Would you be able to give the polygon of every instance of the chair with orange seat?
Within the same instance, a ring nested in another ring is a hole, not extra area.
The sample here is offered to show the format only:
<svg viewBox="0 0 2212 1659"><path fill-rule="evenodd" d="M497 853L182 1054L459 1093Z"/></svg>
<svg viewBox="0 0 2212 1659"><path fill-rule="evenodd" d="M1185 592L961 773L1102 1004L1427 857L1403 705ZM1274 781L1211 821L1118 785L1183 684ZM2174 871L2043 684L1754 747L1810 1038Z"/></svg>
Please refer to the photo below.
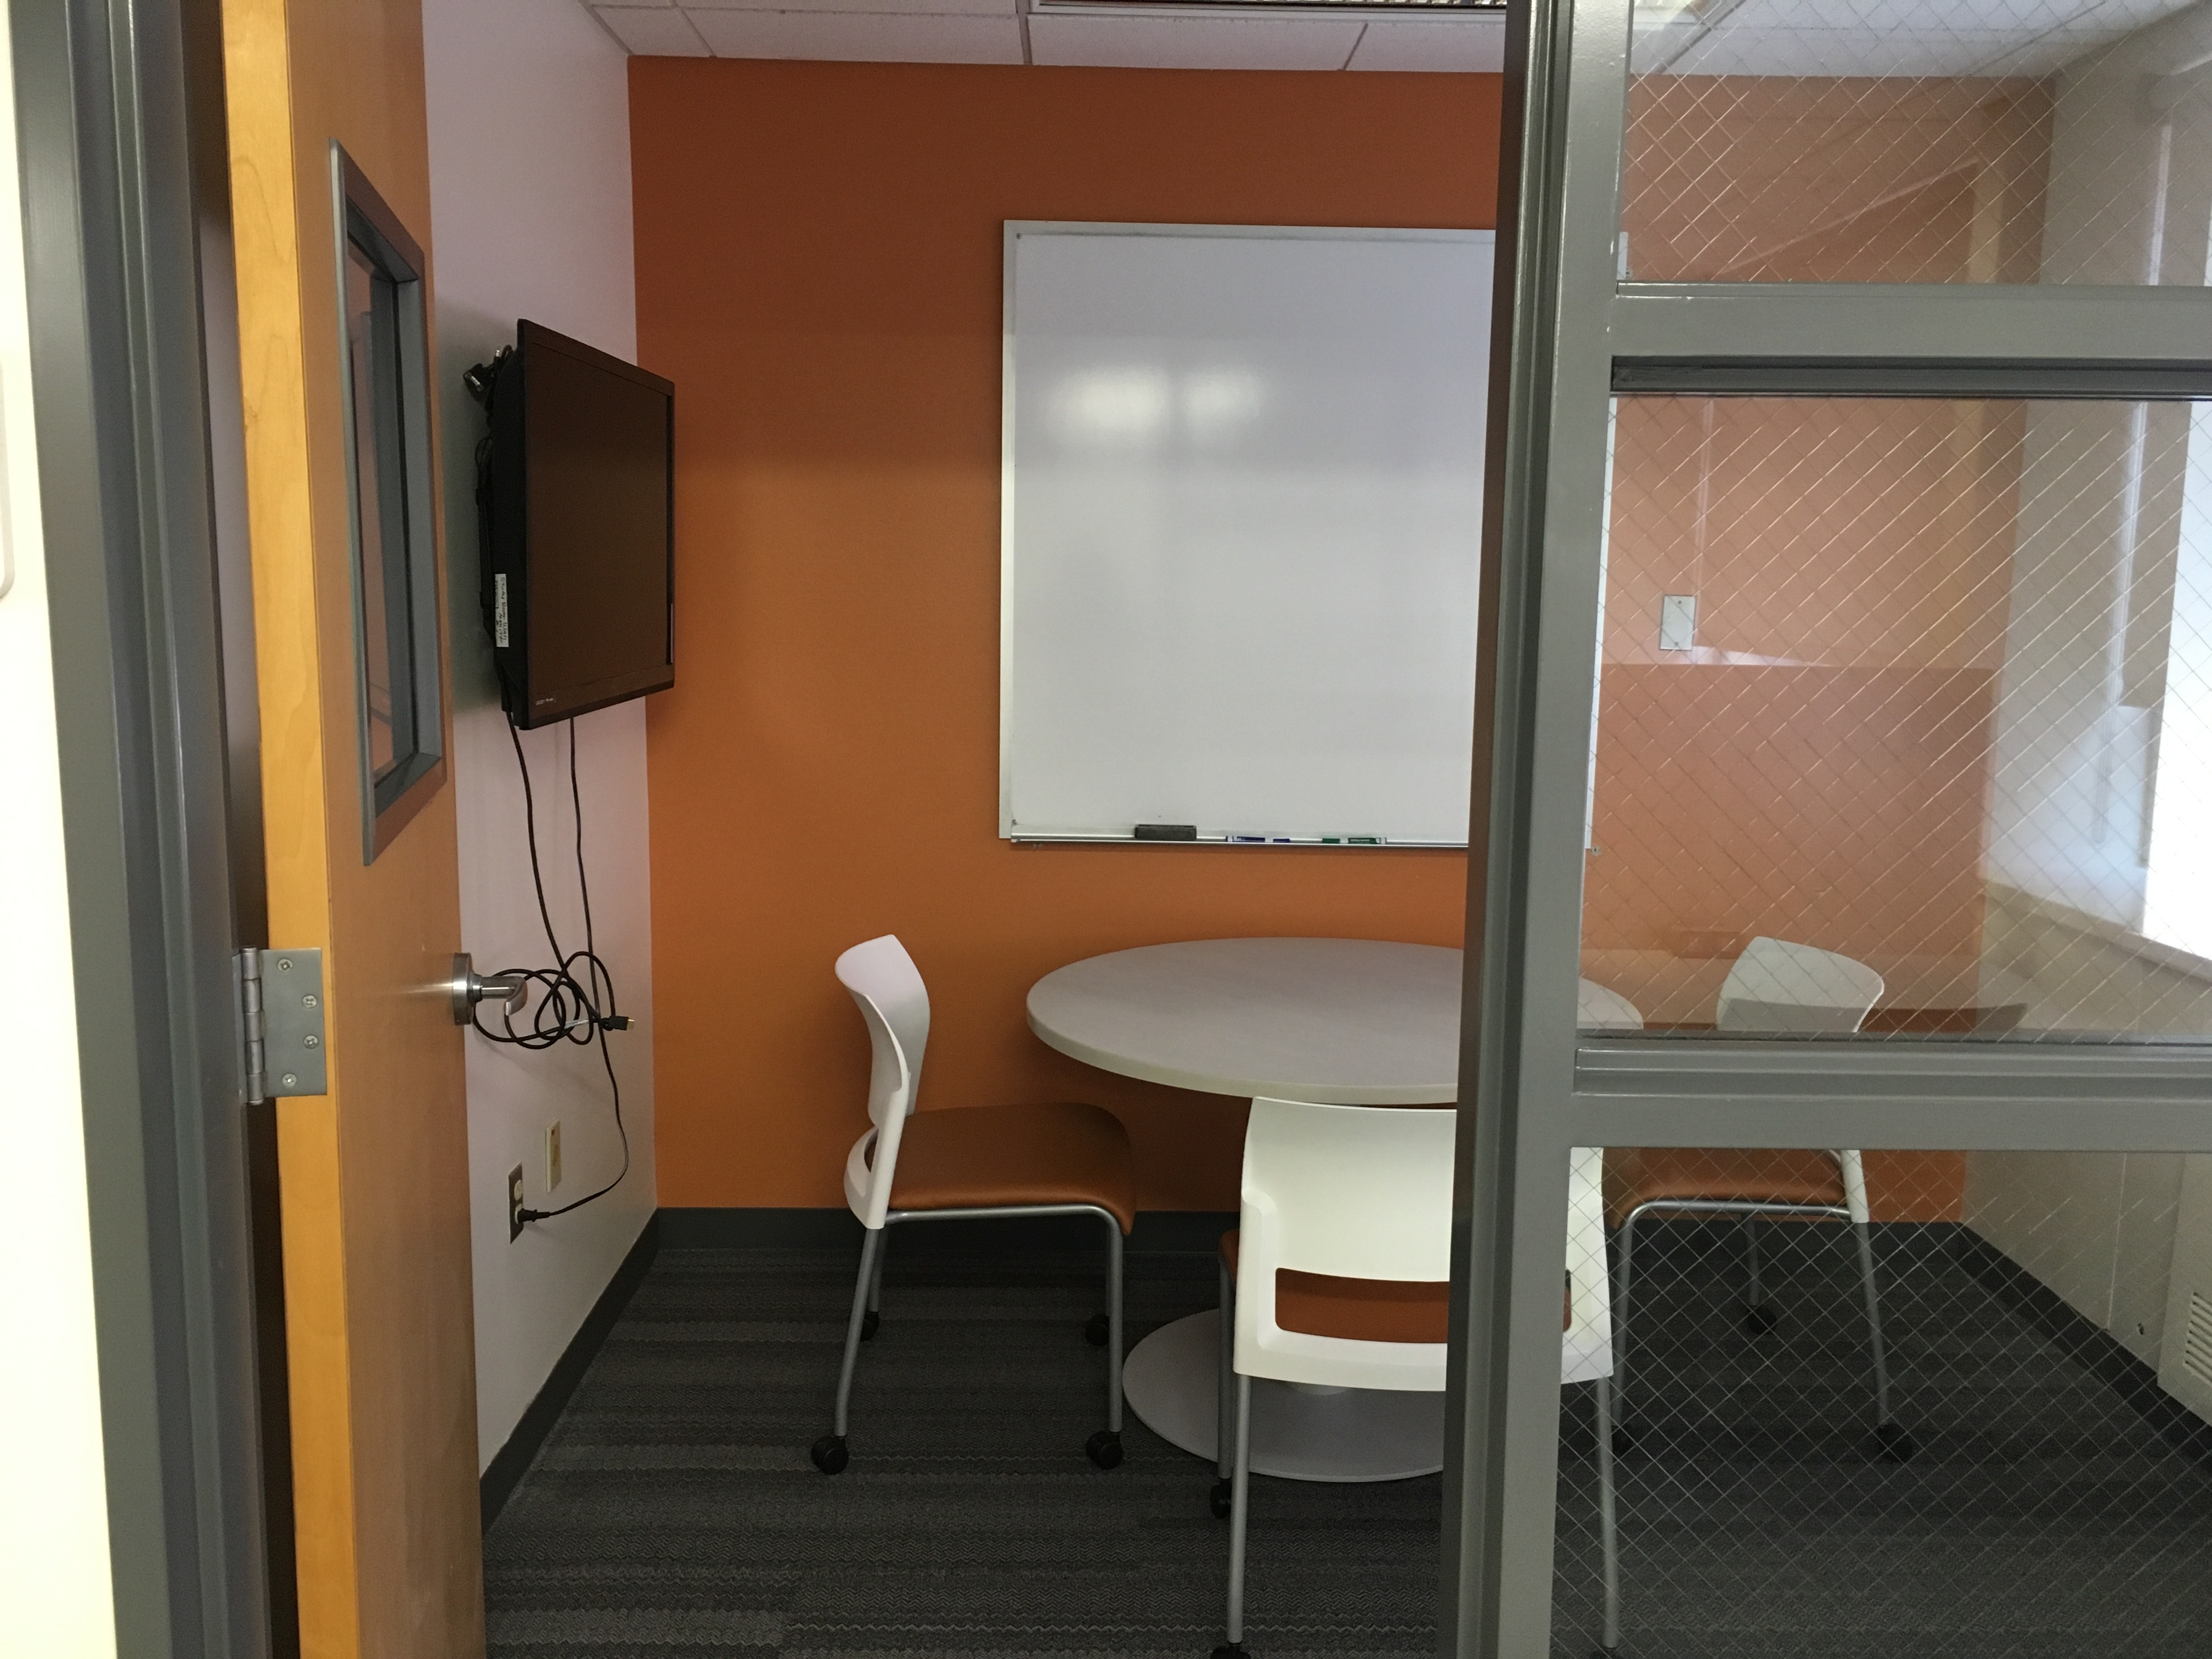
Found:
<svg viewBox="0 0 2212 1659"><path fill-rule="evenodd" d="M1107 1224L1108 1308L1087 1327L1088 1340L1108 1348L1107 1426L1091 1436L1085 1451L1102 1469L1121 1462L1122 1246L1135 1218L1128 1138L1117 1119L1097 1106L1072 1103L972 1107L914 1111L931 1018L926 987L912 959L896 937L886 935L852 947L837 958L836 973L859 1007L871 1039L872 1060L868 1108L872 1127L853 1146L844 1174L848 1203L866 1230L839 1376L833 1431L813 1443L810 1455L824 1474L836 1474L848 1466L848 1408L860 1346L878 1331L884 1231L891 1224L926 1220L1090 1215Z"/></svg>
<svg viewBox="0 0 2212 1659"><path fill-rule="evenodd" d="M1854 1231L1871 1349L1878 1438L1887 1455L1902 1460L1915 1449L1911 1436L1893 1419L1862 1157L1858 1150L1776 1151L1667 1148L1609 1152L1605 1174L1607 1213L1619 1243L1614 1313L1614 1390L1624 1444L1628 1435L1626 1381L1636 1230L1640 1221L1660 1213L1742 1217L1749 1267L1745 1323L1755 1335L1772 1329L1777 1321L1761 1285L1757 1228L1761 1218L1848 1220ZM1715 1021L1718 1030L1810 1036L1856 1032L1882 994L1885 982L1875 970L1846 956L1762 936L1753 939L1734 964L1719 995Z"/></svg>
<svg viewBox="0 0 2212 1659"><path fill-rule="evenodd" d="M1218 1467L1226 1478L1231 1537L1225 1640L1213 1659L1242 1659L1253 1378L1332 1387L1441 1392L1444 1387L1455 1116L1451 1109L1319 1105L1263 1098L1254 1101L1245 1144L1240 1228L1223 1241L1226 1398ZM1607 1649L1619 1644L1619 1594L1609 1389L1612 1369L1598 1151L1577 1150L1571 1165L1561 1381L1596 1383L1597 1446Z"/></svg>

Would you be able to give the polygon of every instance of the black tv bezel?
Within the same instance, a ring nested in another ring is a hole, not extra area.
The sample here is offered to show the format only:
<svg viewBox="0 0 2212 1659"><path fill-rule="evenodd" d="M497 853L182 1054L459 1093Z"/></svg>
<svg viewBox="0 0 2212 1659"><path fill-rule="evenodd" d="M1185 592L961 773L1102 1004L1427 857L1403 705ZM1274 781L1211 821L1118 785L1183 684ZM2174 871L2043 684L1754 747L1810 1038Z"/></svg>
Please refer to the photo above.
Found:
<svg viewBox="0 0 2212 1659"><path fill-rule="evenodd" d="M672 382L529 319L518 323L516 349L495 378L489 403L490 430L486 564L482 598L504 707L516 727L533 730L671 687L675 684L673 628L674 475L674 387ZM667 602L666 661L659 665L574 686L542 688L532 678L529 630L531 580L529 551L527 392L528 368L535 354L553 351L660 393L665 398L668 519L664 535ZM496 629L496 580L506 576L508 645L500 646Z"/></svg>

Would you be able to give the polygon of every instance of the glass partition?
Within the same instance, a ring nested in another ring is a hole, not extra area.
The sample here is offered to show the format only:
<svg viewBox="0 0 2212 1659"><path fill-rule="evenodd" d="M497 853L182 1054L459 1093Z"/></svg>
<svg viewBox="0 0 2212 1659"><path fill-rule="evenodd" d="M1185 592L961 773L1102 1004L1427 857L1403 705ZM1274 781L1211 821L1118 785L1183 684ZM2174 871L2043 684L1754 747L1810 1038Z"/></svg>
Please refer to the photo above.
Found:
<svg viewBox="0 0 2212 1659"><path fill-rule="evenodd" d="M2212 810L2212 404L1656 396L1619 399L1583 925L1583 1026L1726 1035L2069 1040L2212 1039L2212 872L2196 842Z"/></svg>
<svg viewBox="0 0 2212 1659"><path fill-rule="evenodd" d="M1636 5L1623 185L1624 275L1646 281L2204 284L2208 210L2212 210L2212 8L2172 0L1643 0Z"/></svg>
<svg viewBox="0 0 2212 1659"><path fill-rule="evenodd" d="M1823 1152L1613 1151L1606 1155L1613 1297L1611 1457L1601 1459L1595 1390L1563 1389L1552 1652L1566 1659L1597 1653L1604 1634L1607 1486L1614 1518L1619 1654L1629 1659L2177 1659L2203 1653L2212 1623L2212 1351L2191 1325L2192 1309L2212 1310L2212 1185L2203 1159L2168 1153L1856 1152L1868 1204L1859 1226L1834 1157ZM1719 1190L1815 1207L1759 1218L1666 1204L1669 1193Z"/></svg>

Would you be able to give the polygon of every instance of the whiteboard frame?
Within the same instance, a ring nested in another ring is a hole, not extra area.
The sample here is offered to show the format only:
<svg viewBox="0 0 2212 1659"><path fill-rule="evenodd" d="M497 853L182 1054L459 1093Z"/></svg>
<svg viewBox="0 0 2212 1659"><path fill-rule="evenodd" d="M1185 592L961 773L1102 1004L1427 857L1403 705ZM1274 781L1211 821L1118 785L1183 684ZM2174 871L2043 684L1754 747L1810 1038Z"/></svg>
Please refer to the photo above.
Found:
<svg viewBox="0 0 2212 1659"><path fill-rule="evenodd" d="M1322 848L1330 851L1467 850L1468 841L1392 840L1371 844L1306 838L1263 843L1233 840L1224 835L1201 836L1194 841L1150 841L1107 831L1018 836L1012 816L1012 714L1014 616L1015 396L1014 337L1017 247L1021 236L1139 236L1283 240L1381 240L1496 245L1496 230L1452 228L1332 227L1006 220L1003 224L1000 532L1000 750L999 838L1017 844L1073 844L1152 848L1230 847L1255 851Z"/></svg>

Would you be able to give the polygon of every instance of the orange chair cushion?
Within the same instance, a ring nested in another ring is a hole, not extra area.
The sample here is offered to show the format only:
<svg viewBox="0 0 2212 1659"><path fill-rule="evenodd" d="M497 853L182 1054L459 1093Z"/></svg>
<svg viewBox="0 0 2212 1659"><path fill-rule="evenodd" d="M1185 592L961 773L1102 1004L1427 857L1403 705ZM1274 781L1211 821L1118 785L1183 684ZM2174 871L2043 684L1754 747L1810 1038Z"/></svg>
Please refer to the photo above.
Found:
<svg viewBox="0 0 2212 1659"><path fill-rule="evenodd" d="M1447 1340L1449 1282L1373 1280L1281 1269L1276 1276L1276 1323L1284 1330L1334 1338L1384 1342L1442 1343ZM1221 1239L1221 1255L1233 1281L1237 1267L1239 1234L1232 1231Z"/></svg>
<svg viewBox="0 0 2212 1659"><path fill-rule="evenodd" d="M1135 1212L1131 1152L1127 1133L1118 1120L1103 1109L1085 1103L1058 1103L917 1111L905 1122L889 1203L894 1210L921 1210L1088 1204L1103 1208L1117 1219L1125 1235L1133 1227Z"/></svg>
<svg viewBox="0 0 2212 1659"><path fill-rule="evenodd" d="M1752 1200L1811 1205L1844 1205L1844 1194L1836 1162L1820 1151L1676 1148L1611 1149L1605 1153L1605 1188L1608 1225L1617 1228L1638 1206L1657 1200Z"/></svg>

